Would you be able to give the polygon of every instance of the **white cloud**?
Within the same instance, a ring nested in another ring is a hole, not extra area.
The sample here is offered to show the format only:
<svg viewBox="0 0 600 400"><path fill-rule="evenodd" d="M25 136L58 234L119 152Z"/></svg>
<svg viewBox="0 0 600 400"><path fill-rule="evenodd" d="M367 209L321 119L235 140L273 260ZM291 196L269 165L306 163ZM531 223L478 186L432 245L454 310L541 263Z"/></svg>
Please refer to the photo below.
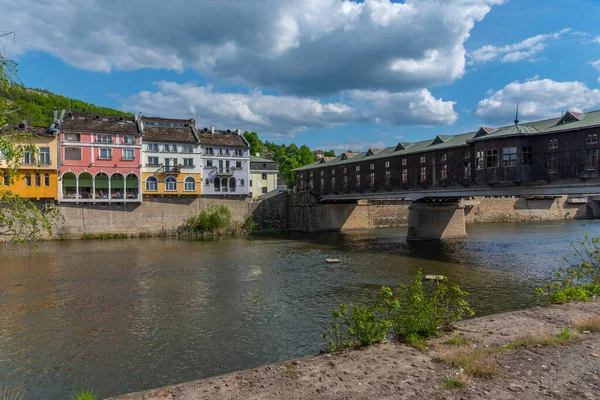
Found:
<svg viewBox="0 0 600 400"><path fill-rule="evenodd" d="M597 70L600 71L600 59L599 59L595 61L590 61L589 64Z"/></svg>
<svg viewBox="0 0 600 400"><path fill-rule="evenodd" d="M470 64L483 63L498 60L504 63L514 62L524 60L528 60L533 61L533 57L548 47L550 42L559 38L564 34L570 31L570 29L564 29L558 32L550 34L542 34L531 37L517 43L498 47L491 45L485 45L478 49L471 51L468 55Z"/></svg>
<svg viewBox="0 0 600 400"><path fill-rule="evenodd" d="M400 93L352 91L343 94L339 102L325 102L314 99L294 96L274 96L255 91L247 94L237 93L222 93L215 91L212 87L163 81L156 84L157 90L153 92L144 91L131 96L122 101L122 108L134 112L141 111L146 115L169 115L175 117L187 118L194 117L199 126L214 126L222 128L251 130L272 135L282 135L291 136L300 131L308 129L324 129L351 123L378 123L386 125L416 125L435 126L455 122L457 115L452 108L455 103L434 98L428 90Z"/></svg>
<svg viewBox="0 0 600 400"><path fill-rule="evenodd" d="M558 82L548 79L539 79L522 82L514 82L509 84L489 97L479 101L475 114L485 121L497 126L510 124L514 115L516 104L519 103L519 116L522 121L541 119L561 116L561 111L571 110L576 111L592 110L600 107L600 89L589 89L584 83L576 81L564 82Z"/></svg>
<svg viewBox="0 0 600 400"><path fill-rule="evenodd" d="M45 51L76 67L94 71L131 70L142 68L156 68L180 71L187 67L194 68L204 75L243 82L251 87L275 89L288 94L313 95L339 93L345 90L372 90L409 91L450 83L464 74L465 58L464 43L475 23L483 18L493 5L500 4L505 0L407 0L401 3L388 0L303 0L252 0L206 1L162 0L130 1L110 0L0 0L0 25L4 29L17 31L17 45L7 44L8 56L20 55L28 51Z"/></svg>
<svg viewBox="0 0 600 400"><path fill-rule="evenodd" d="M593 40L592 38L592 42L600 44L600 36L596 36Z"/></svg>

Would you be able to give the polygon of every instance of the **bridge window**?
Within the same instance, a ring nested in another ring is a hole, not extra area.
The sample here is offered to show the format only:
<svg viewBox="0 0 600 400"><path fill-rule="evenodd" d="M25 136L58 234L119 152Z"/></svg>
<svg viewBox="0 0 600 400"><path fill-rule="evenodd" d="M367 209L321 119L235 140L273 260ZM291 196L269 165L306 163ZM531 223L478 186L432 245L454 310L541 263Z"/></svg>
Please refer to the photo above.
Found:
<svg viewBox="0 0 600 400"><path fill-rule="evenodd" d="M470 161L466 161L464 167L463 173L464 179L470 179L471 177L471 165Z"/></svg>
<svg viewBox="0 0 600 400"><path fill-rule="evenodd" d="M31 174L29 174L29 173L25 175L25 184L26 186L30 186L32 185L32 181Z"/></svg>
<svg viewBox="0 0 600 400"><path fill-rule="evenodd" d="M320 176L323 177L324 176L324 172L322 169L320 172ZM265 175L265 177L262 179L266 179L266 175L266 174L262 174Z"/></svg>
<svg viewBox="0 0 600 400"><path fill-rule="evenodd" d="M347 167L344 167L343 172L345 175L347 172Z"/></svg>
<svg viewBox="0 0 600 400"><path fill-rule="evenodd" d="M443 153L441 157L441 162L446 162L447 160L447 153Z"/></svg>
<svg viewBox="0 0 600 400"><path fill-rule="evenodd" d="M443 164L441 167L441 180L447 180L448 172L448 166L447 164Z"/></svg>
<svg viewBox="0 0 600 400"><path fill-rule="evenodd" d="M355 169L357 173L358 172L360 171L360 165L357 165Z"/></svg>
<svg viewBox="0 0 600 400"><path fill-rule="evenodd" d="M331 175L335 175L336 171L335 168L332 168L331 171Z"/></svg>
<svg viewBox="0 0 600 400"><path fill-rule="evenodd" d="M598 152L597 148L592 150L588 150L587 155L585 169L588 171L594 171L597 169L598 159Z"/></svg>
<svg viewBox="0 0 600 400"><path fill-rule="evenodd" d="M407 159L405 158L403 158L401 164L403 165L401 166L406 166L407 164Z"/></svg>
<svg viewBox="0 0 600 400"><path fill-rule="evenodd" d="M36 186L41 186L41 175L38 173L37 172L34 176L35 187Z"/></svg>
<svg viewBox="0 0 600 400"><path fill-rule="evenodd" d="M309 189L312 190L313 190L314 186L314 182L315 181L311 180L309 182Z"/></svg>
<svg viewBox="0 0 600 400"><path fill-rule="evenodd" d="M44 174L44 186L50 186L50 175L48 174Z"/></svg>
<svg viewBox="0 0 600 400"><path fill-rule="evenodd" d="M523 157L522 161L523 165L533 165L533 147L531 146L523 146L522 149L522 157Z"/></svg>
<svg viewBox="0 0 600 400"><path fill-rule="evenodd" d="M389 185L391 181L391 171L385 171L385 185Z"/></svg>
<svg viewBox="0 0 600 400"><path fill-rule="evenodd" d="M347 189L348 185L348 178L349 177L345 176L343 178L343 189Z"/></svg>
<svg viewBox="0 0 600 400"><path fill-rule="evenodd" d="M407 169L403 169L402 172L402 183L407 183L408 179L408 171Z"/></svg>
<svg viewBox="0 0 600 400"><path fill-rule="evenodd" d="M550 153L549 155L548 166L548 171L550 174L554 174L558 172L558 155L554 153Z"/></svg>
<svg viewBox="0 0 600 400"><path fill-rule="evenodd" d="M356 176L356 186L359 187L360 187L361 183L361 177L358 173Z"/></svg>
<svg viewBox="0 0 600 400"><path fill-rule="evenodd" d="M465 149L463 154L463 158L468 158L466 159L470 158L470 149Z"/></svg>
<svg viewBox="0 0 600 400"><path fill-rule="evenodd" d="M372 188L375 184L375 173L370 173L369 182L369 184Z"/></svg>
<svg viewBox="0 0 600 400"><path fill-rule="evenodd" d="M598 138L596 133L591 133L593 134L588 134L586 138L586 144L589 145L597 144L598 142Z"/></svg>
<svg viewBox="0 0 600 400"><path fill-rule="evenodd" d="M510 147L508 148L504 148L503 151L502 161L503 167L515 167L517 164L517 148L515 147Z"/></svg>
<svg viewBox="0 0 600 400"><path fill-rule="evenodd" d="M549 140L548 148L551 150L557 149L558 147L558 139L556 138L554 138Z"/></svg>
<svg viewBox="0 0 600 400"><path fill-rule="evenodd" d="M498 151L497 149L493 149L491 150L487 150L487 155L486 153L487 159L487 168L495 168L499 166L499 158Z"/></svg>
<svg viewBox="0 0 600 400"><path fill-rule="evenodd" d="M390 167L390 162L388 161L385 162L385 167L386 169Z"/></svg>
<svg viewBox="0 0 600 400"><path fill-rule="evenodd" d="M324 178L321 178L320 183L320 190L323 191L325 186L325 182Z"/></svg>
<svg viewBox="0 0 600 400"><path fill-rule="evenodd" d="M482 170L484 165L484 152L482 151L477 151L476 156L476 166L477 170Z"/></svg>
<svg viewBox="0 0 600 400"><path fill-rule="evenodd" d="M374 170L375 169L375 165L376 164L372 163L370 165L370 170Z"/></svg>
<svg viewBox="0 0 600 400"><path fill-rule="evenodd" d="M426 182L427 178L427 168L423 166L420 170L420 181L421 183Z"/></svg>
<svg viewBox="0 0 600 400"><path fill-rule="evenodd" d="M313 172L311 171L309 175L310 178L313 178Z"/></svg>
<svg viewBox="0 0 600 400"><path fill-rule="evenodd" d="M333 177L331 179L331 188L335 190L336 186L336 179L337 178Z"/></svg>
<svg viewBox="0 0 600 400"><path fill-rule="evenodd" d="M426 163L426 156L421 156L420 159L420 163L422 164Z"/></svg>

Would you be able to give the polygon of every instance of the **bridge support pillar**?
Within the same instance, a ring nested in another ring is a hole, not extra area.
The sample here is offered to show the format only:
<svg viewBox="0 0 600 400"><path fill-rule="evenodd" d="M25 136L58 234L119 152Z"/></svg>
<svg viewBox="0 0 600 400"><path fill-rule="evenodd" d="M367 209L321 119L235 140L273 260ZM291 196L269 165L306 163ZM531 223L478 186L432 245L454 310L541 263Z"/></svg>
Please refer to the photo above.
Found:
<svg viewBox="0 0 600 400"><path fill-rule="evenodd" d="M467 237L465 220L464 205L458 202L421 203L415 202L409 207L409 216L407 240L439 240L461 238Z"/></svg>

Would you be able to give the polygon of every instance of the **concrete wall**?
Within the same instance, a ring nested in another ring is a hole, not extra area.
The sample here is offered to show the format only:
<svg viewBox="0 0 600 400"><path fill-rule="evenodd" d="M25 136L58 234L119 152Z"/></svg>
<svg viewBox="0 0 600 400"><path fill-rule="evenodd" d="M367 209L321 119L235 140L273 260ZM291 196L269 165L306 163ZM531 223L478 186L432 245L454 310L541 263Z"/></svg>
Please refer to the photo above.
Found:
<svg viewBox="0 0 600 400"><path fill-rule="evenodd" d="M153 200L146 200L141 204L112 205L72 204L56 205L64 217L64 223L56 231L56 238L75 239L86 235L117 234L137 235L142 234L157 234L175 229L182 225L185 219L198 214L200 210L212 204L226 204L231 210L233 223L238 226L242 226L257 206L245 200L229 200L198 198L187 199L183 198L158 198Z"/></svg>

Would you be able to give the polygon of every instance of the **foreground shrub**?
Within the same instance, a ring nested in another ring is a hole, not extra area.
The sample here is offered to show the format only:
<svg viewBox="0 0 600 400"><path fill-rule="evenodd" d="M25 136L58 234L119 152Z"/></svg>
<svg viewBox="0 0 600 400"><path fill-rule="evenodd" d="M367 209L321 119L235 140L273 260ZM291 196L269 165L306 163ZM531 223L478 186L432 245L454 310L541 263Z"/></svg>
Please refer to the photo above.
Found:
<svg viewBox="0 0 600 400"><path fill-rule="evenodd" d="M568 266L559 268L556 274L557 281L549 283L544 287L535 289L535 296L538 303L545 304L561 304L570 301L586 301L600 295L600 238L596 237L591 239L586 235L584 240L576 244L572 242L571 246L574 251L571 259L565 257L564 259Z"/></svg>
<svg viewBox="0 0 600 400"><path fill-rule="evenodd" d="M77 393L75 397L72 398L75 400L98 400L98 399L94 393L90 390L82 390L81 392Z"/></svg>
<svg viewBox="0 0 600 400"><path fill-rule="evenodd" d="M231 230L231 211L226 205L212 205L202 210L197 216L193 216L184 221L184 225L180 228L179 233L185 235L219 234L226 233Z"/></svg>
<svg viewBox="0 0 600 400"><path fill-rule="evenodd" d="M434 336L438 336L443 330L449 330L455 322L467 316L472 316L473 312L464 298L468 294L455 285L449 285L446 279L432 284L425 290L422 278L422 271L420 269L409 285L401 285L395 294L390 287L381 287L381 297L375 303L367 305L341 305L339 310L333 312L334 321L323 336L328 342L329 351L335 351L343 348L357 346L366 346L383 341L390 333L396 338L421 349L425 348L424 339Z"/></svg>

